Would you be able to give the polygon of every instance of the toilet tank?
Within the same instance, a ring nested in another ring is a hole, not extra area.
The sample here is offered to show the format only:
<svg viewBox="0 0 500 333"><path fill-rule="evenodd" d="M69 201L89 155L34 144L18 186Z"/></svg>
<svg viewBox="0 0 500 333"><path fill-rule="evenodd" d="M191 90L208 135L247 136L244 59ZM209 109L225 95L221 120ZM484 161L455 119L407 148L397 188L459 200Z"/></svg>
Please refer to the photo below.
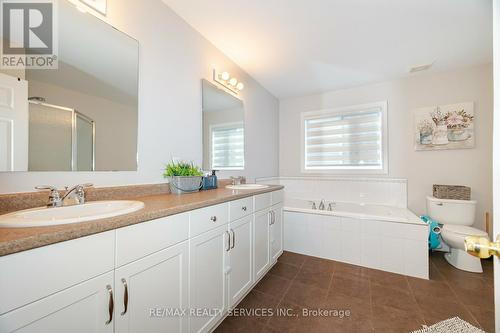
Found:
<svg viewBox="0 0 500 333"><path fill-rule="evenodd" d="M462 200L440 199L429 196L427 198L427 214L433 219L442 224L449 224L469 226L474 224L476 205L476 201L472 200Z"/></svg>

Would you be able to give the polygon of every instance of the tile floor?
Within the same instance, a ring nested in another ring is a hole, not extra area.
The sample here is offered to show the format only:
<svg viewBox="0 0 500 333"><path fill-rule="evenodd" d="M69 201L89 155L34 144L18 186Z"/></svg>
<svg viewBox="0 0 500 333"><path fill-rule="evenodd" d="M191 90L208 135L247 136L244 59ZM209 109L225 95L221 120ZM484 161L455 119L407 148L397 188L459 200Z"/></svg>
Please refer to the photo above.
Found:
<svg viewBox="0 0 500 333"><path fill-rule="evenodd" d="M446 262L440 253L432 253L430 263L430 281L423 280L293 253L286 252L278 259L280 260L237 307L247 310L264 308L277 309L289 309L291 316L277 315L276 309L273 316L235 316L227 317L215 332L350 332L396 332L400 333L409 332L451 317L457 316L489 332L494 332L493 293L493 269L491 261L483 261L485 273L481 274L468 273L455 269ZM302 315L302 308L317 309L350 310L350 317L307 317Z"/></svg>

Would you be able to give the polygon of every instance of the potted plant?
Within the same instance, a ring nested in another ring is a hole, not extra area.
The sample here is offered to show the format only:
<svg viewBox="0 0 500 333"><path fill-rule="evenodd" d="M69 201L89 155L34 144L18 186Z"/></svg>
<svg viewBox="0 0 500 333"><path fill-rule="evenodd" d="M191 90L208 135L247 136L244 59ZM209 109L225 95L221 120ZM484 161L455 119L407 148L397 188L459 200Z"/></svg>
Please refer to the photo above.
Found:
<svg viewBox="0 0 500 333"><path fill-rule="evenodd" d="M463 109L459 111L448 112L446 116L446 123L448 131L448 141L463 141L469 138L468 128L473 123L474 116L468 114Z"/></svg>
<svg viewBox="0 0 500 333"><path fill-rule="evenodd" d="M165 170L163 176L169 179L169 184L171 193L177 194L197 192L201 188L202 184L203 173L200 168L196 166L191 162L182 162L184 161L177 162L173 161L166 165Z"/></svg>

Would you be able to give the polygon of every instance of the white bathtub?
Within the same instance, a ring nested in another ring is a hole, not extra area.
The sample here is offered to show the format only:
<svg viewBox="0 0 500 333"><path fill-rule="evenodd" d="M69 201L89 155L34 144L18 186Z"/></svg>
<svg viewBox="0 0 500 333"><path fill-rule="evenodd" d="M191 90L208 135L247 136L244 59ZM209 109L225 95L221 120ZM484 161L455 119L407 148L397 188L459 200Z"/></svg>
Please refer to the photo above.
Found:
<svg viewBox="0 0 500 333"><path fill-rule="evenodd" d="M329 259L410 276L428 279L428 226L409 210L404 208L376 205L368 205L340 202L336 203L332 211L325 210L311 209L312 204L308 200L294 199L285 199L284 216L284 244L285 250Z"/></svg>
<svg viewBox="0 0 500 333"><path fill-rule="evenodd" d="M327 210L328 206L328 200L325 204L325 210L318 210L320 201L316 200L313 201L300 199L286 199L284 210L298 212L325 215L330 215L342 217L348 217L360 219L372 219L382 221L386 221L404 223L408 223L420 225L426 225L421 219L412 212L406 208L395 207L380 205L362 204L343 202L335 202L332 206L332 211ZM317 209L312 209L312 202L314 202Z"/></svg>

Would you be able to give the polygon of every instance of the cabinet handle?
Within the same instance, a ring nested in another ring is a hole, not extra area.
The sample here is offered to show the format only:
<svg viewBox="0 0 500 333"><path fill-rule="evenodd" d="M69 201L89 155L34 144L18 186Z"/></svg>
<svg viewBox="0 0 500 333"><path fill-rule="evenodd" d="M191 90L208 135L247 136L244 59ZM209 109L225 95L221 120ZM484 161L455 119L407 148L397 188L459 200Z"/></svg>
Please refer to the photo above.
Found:
<svg viewBox="0 0 500 333"><path fill-rule="evenodd" d="M276 220L276 213L273 209L272 213L273 225L275 224Z"/></svg>
<svg viewBox="0 0 500 333"><path fill-rule="evenodd" d="M209 219L213 222L216 222L217 221L217 217L215 216L213 216Z"/></svg>
<svg viewBox="0 0 500 333"><path fill-rule="evenodd" d="M272 211L269 211L268 215L269 213L269 225L272 225Z"/></svg>
<svg viewBox="0 0 500 333"><path fill-rule="evenodd" d="M232 244L231 248L232 250L235 246L235 233L233 229L230 230L230 231L232 235Z"/></svg>
<svg viewBox="0 0 500 333"><path fill-rule="evenodd" d="M227 234L227 240L228 240L226 249L227 253L229 251L231 247L230 248L231 244L230 246L231 242L231 236L230 234L226 229L225 234Z"/></svg>
<svg viewBox="0 0 500 333"><path fill-rule="evenodd" d="M124 288L124 309L121 313L122 316L126 314L128 307L128 286L126 281L123 277L121 280Z"/></svg>
<svg viewBox="0 0 500 333"><path fill-rule="evenodd" d="M113 318L114 304L112 287L109 285L106 286L109 296L108 306L109 318L105 323L106 325L110 324Z"/></svg>
<svg viewBox="0 0 500 333"><path fill-rule="evenodd" d="M245 206L243 206L242 209L243 211L247 211L247 207Z"/></svg>

